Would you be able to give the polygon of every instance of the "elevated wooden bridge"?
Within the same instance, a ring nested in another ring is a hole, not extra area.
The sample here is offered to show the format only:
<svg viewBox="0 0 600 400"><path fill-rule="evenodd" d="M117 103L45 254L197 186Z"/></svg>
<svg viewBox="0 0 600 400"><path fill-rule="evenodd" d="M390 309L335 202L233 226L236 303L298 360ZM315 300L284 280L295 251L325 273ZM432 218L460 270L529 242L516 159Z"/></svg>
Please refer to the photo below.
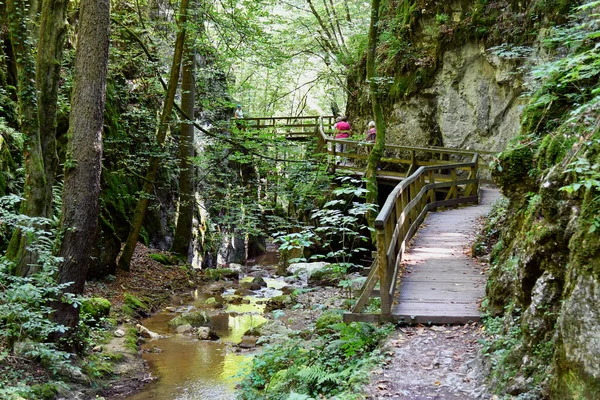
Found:
<svg viewBox="0 0 600 400"><path fill-rule="evenodd" d="M479 303L484 294L485 280L480 269L464 251L468 246L468 235L475 225L475 220L488 212L490 203L497 195L496 191L489 189L482 191L480 187L480 159L494 153L464 149L386 145L385 154L380 163L382 167L377 173L379 182L394 182L395 186L375 220L377 254L352 312L343 315L346 321L386 321L433 324L454 324L480 320ZM316 137L318 150L328 155L332 171L343 170L361 175L372 144L361 140L332 138L333 116L322 117L299 117L253 118L247 120L250 129L270 129L273 133L294 140L305 140ZM380 312L362 313L372 296L382 300ZM418 231L429 212L449 208L454 210L432 214L426 227ZM408 258L407 249L409 241L419 232ZM344 153L336 152L336 143L346 144ZM476 205L479 207L457 208L463 205ZM338 160L353 160L340 165Z"/></svg>

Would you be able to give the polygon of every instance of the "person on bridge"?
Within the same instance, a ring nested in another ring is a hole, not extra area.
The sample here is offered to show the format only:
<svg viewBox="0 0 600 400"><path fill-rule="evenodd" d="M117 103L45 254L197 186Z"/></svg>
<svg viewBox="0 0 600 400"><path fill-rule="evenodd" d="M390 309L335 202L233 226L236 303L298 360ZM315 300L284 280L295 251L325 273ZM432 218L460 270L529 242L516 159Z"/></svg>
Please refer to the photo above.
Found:
<svg viewBox="0 0 600 400"><path fill-rule="evenodd" d="M235 118L238 119L242 119L244 118L243 109L242 111L242 106L241 104L237 104L236 109L234 115Z"/></svg>
<svg viewBox="0 0 600 400"><path fill-rule="evenodd" d="M370 121L368 124L366 141L372 143L374 143L376 138L376 126L374 121Z"/></svg>
<svg viewBox="0 0 600 400"><path fill-rule="evenodd" d="M348 139L351 135L351 127L347 120L346 116L340 116L336 119L336 123L334 126L335 135L335 139ZM346 153L346 143L336 143L336 153Z"/></svg>
<svg viewBox="0 0 600 400"><path fill-rule="evenodd" d="M236 109L234 113L234 117L236 120L235 126L240 130L245 130L244 124L242 120L244 117L244 115L241 104L237 104Z"/></svg>

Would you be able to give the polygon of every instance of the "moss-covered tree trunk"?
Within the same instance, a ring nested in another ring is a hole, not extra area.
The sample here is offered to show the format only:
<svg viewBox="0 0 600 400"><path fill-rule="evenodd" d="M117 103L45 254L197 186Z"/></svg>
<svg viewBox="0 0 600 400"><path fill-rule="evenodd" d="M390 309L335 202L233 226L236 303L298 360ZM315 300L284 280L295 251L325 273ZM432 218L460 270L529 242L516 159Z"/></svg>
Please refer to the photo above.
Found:
<svg viewBox="0 0 600 400"><path fill-rule="evenodd" d="M157 130L157 144L161 147L163 146L171 117L175 96L181 63L186 31L185 27L187 16L188 0L182 0L180 6L178 22L179 31L176 40L172 65L166 95L165 102ZM150 159L150 163L146 174L142 191L135 209L130 231L126 242L118 263L118 267L123 270L129 271L132 256L139 237L149 200L154 188L154 183L157 175L160 158L155 156Z"/></svg>
<svg viewBox="0 0 600 400"><path fill-rule="evenodd" d="M378 38L378 32L379 12L381 0L371 0L371 18L369 30L368 43L367 63L366 68L367 81L369 82L370 94L374 119L376 126L376 141L369 155L366 170L365 177L367 181L367 186L366 203L378 204L377 166L384 153L385 145L385 123L382 106L380 100L375 61ZM369 212L368 217L369 225L372 226L376 216L374 212Z"/></svg>
<svg viewBox="0 0 600 400"><path fill-rule="evenodd" d="M179 156L180 160L179 195L179 205L177 223L172 251L182 255L187 256L192 235L192 225L194 210L195 199L194 192L194 167L190 160L194 155L194 125L189 121L182 121L180 128ZM195 90L195 52L188 46L186 49L186 58L182 67L182 93L181 108L192 122L194 118Z"/></svg>
<svg viewBox="0 0 600 400"><path fill-rule="evenodd" d="M45 196L46 181L42 148L38 127L38 121L35 79L35 67L30 38L28 30L28 11L31 4L26 0L8 0L6 4L9 26L9 35L16 66L18 81L18 102L20 129L25 136L24 151L24 158L25 180L23 193L24 201L21 206L21 213L33 217L48 216L48 211ZM36 257L34 253L28 250L28 237L19 230L15 230L6 253L7 258L15 262L18 274L26 275L31 267L36 263Z"/></svg>
<svg viewBox="0 0 600 400"><path fill-rule="evenodd" d="M65 171L61 226L64 237L59 254L63 259L59 271L59 284L73 282L64 290L65 294L82 294L96 234L98 220L101 170L102 144L102 134L106 93L106 79L108 68L108 57L110 22L110 0L81 0L79 28L75 62L74 85L71 101L71 110L69 122L68 149ZM70 337L76 329L79 321L79 308L64 302L58 302L54 316L54 321L69 328L68 332L56 334L55 340L64 337Z"/></svg>
<svg viewBox="0 0 600 400"><path fill-rule="evenodd" d="M58 90L63 51L66 32L66 14L69 0L43 0L42 5L42 12L36 63L36 85L38 93L38 110L39 132L44 162L45 174L47 182L45 188L45 199L48 215L52 213L53 194L52 189L57 172L58 164L58 158L56 152L56 137Z"/></svg>

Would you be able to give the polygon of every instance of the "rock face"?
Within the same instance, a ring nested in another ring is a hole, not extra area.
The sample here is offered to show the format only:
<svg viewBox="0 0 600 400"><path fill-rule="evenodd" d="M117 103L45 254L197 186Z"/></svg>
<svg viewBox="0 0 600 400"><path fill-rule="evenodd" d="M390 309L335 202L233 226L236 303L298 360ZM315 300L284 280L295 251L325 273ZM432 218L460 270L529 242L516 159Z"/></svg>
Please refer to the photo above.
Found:
<svg viewBox="0 0 600 400"><path fill-rule="evenodd" d="M506 146L507 141L518 133L520 128L520 119L523 102L519 96L523 90L520 82L514 80L515 64L503 61L488 51L482 43L470 42L462 46L445 51L441 58L441 64L436 71L430 87L420 87L418 91L406 97L390 98L386 113L386 142L390 144L414 146L434 145L458 148L467 148L491 151L502 151ZM363 93L349 100L347 113L359 131L372 119L370 113L364 115L362 110L369 111L369 107L364 106L365 97ZM367 89L362 85L360 91Z"/></svg>
<svg viewBox="0 0 600 400"><path fill-rule="evenodd" d="M413 145L434 144L449 147L499 151L504 149L507 141L518 133L520 128L520 109L522 105L519 96L522 90L519 83L513 80L510 73L514 71L514 65L508 65L486 51L483 45L476 43L467 43L466 45L445 52L442 58L442 66L436 74L433 86L405 100L395 102L390 117L389 139L391 143Z"/></svg>

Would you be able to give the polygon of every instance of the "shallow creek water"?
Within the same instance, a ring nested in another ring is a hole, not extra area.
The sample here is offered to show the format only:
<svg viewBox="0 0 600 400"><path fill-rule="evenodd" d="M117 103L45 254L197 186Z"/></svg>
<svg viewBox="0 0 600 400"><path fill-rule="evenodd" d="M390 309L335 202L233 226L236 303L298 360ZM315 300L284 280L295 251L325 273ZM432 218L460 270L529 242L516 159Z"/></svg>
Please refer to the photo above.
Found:
<svg viewBox="0 0 600 400"><path fill-rule="evenodd" d="M257 291L255 295L243 297L250 300L250 304L230 305L220 314L211 318L212 326L221 339L217 341L200 341L193 335L176 334L168 325L169 321L179 314L167 311L163 311L143 321L143 325L152 331L169 337L147 342L142 346L144 359L148 362L152 375L158 377L156 381L149 384L141 391L126 398L130 400L231 400L235 398L235 386L241 379L240 375L251 359L251 355L237 353L235 345L239 343L243 335L248 329L263 324L266 320L263 315L265 300L281 294L280 289L287 284L282 280L264 278L269 287ZM199 307L208 296L194 292L194 301L182 308ZM233 288L224 292L223 297L233 294ZM146 352L157 347L161 352ZM252 280L251 276L241 280Z"/></svg>

